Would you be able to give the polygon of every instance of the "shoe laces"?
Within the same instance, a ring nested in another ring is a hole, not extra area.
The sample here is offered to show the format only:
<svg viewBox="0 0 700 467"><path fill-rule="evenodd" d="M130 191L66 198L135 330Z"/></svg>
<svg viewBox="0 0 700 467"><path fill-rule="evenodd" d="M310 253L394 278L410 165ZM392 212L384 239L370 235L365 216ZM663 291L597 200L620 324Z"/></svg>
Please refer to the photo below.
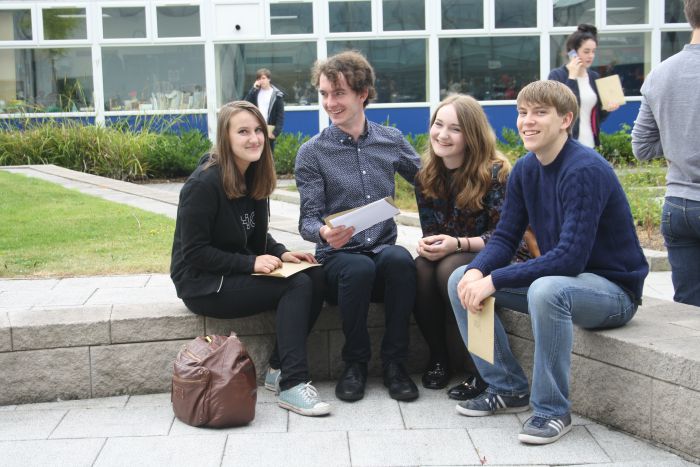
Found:
<svg viewBox="0 0 700 467"><path fill-rule="evenodd" d="M537 428L541 428L545 426L548 422L549 420L545 418L537 416L534 416L530 419L529 424L536 427Z"/></svg>
<svg viewBox="0 0 700 467"><path fill-rule="evenodd" d="M311 381L307 382L303 386L300 391L302 396L306 402L315 402L318 398L318 392L315 387L311 385Z"/></svg>

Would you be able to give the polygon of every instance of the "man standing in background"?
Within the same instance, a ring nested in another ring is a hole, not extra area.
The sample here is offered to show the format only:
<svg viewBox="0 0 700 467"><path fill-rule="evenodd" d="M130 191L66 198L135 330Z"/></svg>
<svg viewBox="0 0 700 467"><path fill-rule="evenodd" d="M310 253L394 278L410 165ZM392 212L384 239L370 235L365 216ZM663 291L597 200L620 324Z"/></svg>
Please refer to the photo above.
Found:
<svg viewBox="0 0 700 467"><path fill-rule="evenodd" d="M275 139L282 131L284 123L284 93L271 83L271 71L266 68L262 68L256 71L256 80L253 86L243 99L257 106L266 120L269 127L270 125L269 133L271 148L274 150Z"/></svg>

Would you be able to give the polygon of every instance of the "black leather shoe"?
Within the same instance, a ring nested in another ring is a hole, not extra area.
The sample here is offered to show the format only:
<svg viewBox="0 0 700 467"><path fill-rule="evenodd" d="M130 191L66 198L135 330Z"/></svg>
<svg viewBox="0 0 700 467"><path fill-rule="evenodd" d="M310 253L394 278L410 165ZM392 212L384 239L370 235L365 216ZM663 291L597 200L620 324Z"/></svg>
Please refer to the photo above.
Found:
<svg viewBox="0 0 700 467"><path fill-rule="evenodd" d="M481 378L479 375L469 377L451 388L447 392L449 398L462 401L471 399L481 394L489 386Z"/></svg>
<svg viewBox="0 0 700 467"><path fill-rule="evenodd" d="M402 364L395 362L389 362L384 369L384 384L389 390L390 397L396 400L405 401L415 400L418 396L418 389L414 382L412 381L405 368Z"/></svg>
<svg viewBox="0 0 700 467"><path fill-rule="evenodd" d="M428 389L442 389L446 387L449 382L450 376L450 372L446 364L440 361L430 362L428 367L422 376L422 386Z"/></svg>
<svg viewBox="0 0 700 467"><path fill-rule="evenodd" d="M366 366L359 363L352 363L347 365L335 389L336 398L346 401L356 401L361 399L364 397L367 374Z"/></svg>

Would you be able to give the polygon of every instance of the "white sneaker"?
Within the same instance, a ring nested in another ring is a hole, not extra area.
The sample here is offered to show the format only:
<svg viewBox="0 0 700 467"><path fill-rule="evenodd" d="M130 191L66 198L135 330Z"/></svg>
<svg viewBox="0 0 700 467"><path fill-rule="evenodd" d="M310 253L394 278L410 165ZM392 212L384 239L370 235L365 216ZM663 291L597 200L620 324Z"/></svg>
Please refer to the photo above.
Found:
<svg viewBox="0 0 700 467"><path fill-rule="evenodd" d="M269 368L266 375L264 384L265 388L271 391L275 392L275 394L279 394L280 390L279 386L279 382L281 375L281 370L277 369Z"/></svg>
<svg viewBox="0 0 700 467"><path fill-rule="evenodd" d="M330 404L320 400L316 389L310 383L301 383L287 390L280 392L278 398L278 405L281 407L305 416L319 416L329 414L331 410Z"/></svg>

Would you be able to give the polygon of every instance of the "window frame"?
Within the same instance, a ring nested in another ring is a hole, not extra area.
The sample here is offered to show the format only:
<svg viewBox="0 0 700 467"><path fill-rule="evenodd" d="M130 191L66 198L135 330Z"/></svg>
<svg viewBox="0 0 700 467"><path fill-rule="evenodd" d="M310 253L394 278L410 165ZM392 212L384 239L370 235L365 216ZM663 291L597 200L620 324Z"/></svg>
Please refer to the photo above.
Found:
<svg viewBox="0 0 700 467"><path fill-rule="evenodd" d="M90 20L94 17L96 5L91 3L85 2L65 3L67 2L53 3L49 3L43 2L36 5L37 9L37 16L36 27L38 31L38 45L43 45L52 48L60 48L65 46L78 45L91 45L95 38L93 21ZM46 39L44 33L43 18L44 10L57 9L66 8L85 9L86 39Z"/></svg>
<svg viewBox="0 0 700 467"><path fill-rule="evenodd" d="M29 5L21 3L9 3L7 4L0 4L0 11L26 10L30 10L32 39L30 40L0 40L0 47L5 46L13 46L32 45L36 46L39 42L38 39L37 10L36 5Z"/></svg>
<svg viewBox="0 0 700 467"><path fill-rule="evenodd" d="M96 25L98 42L102 44L109 45L122 43L127 44L139 44L153 39L154 32L151 27L151 21L152 9L142 1L125 1L113 3L101 3L97 5L97 17L95 21ZM140 7L144 9L146 34L144 38L105 38L102 19L103 9L108 8L135 8Z"/></svg>
<svg viewBox="0 0 700 467"><path fill-rule="evenodd" d="M193 43L191 42L200 43L205 40L205 27L206 9L201 0L158 0L146 7L151 10L150 15L150 24L147 23L147 37L151 39L154 44ZM199 26L200 32L199 36L163 37L158 36L158 14L157 9L160 7L172 7L185 6L197 6L199 10ZM151 34L148 34L149 26Z"/></svg>
<svg viewBox="0 0 700 467"><path fill-rule="evenodd" d="M324 19L327 14L319 15L317 6L318 2L315 0L267 0L264 2L265 28L265 38L269 40L280 41L292 41L318 38L321 25L321 15ZM312 32L308 33L290 34L291 33L281 34L272 34L271 11L272 4L289 4L311 4L312 8L311 12L312 18ZM325 32L329 27L326 20Z"/></svg>

